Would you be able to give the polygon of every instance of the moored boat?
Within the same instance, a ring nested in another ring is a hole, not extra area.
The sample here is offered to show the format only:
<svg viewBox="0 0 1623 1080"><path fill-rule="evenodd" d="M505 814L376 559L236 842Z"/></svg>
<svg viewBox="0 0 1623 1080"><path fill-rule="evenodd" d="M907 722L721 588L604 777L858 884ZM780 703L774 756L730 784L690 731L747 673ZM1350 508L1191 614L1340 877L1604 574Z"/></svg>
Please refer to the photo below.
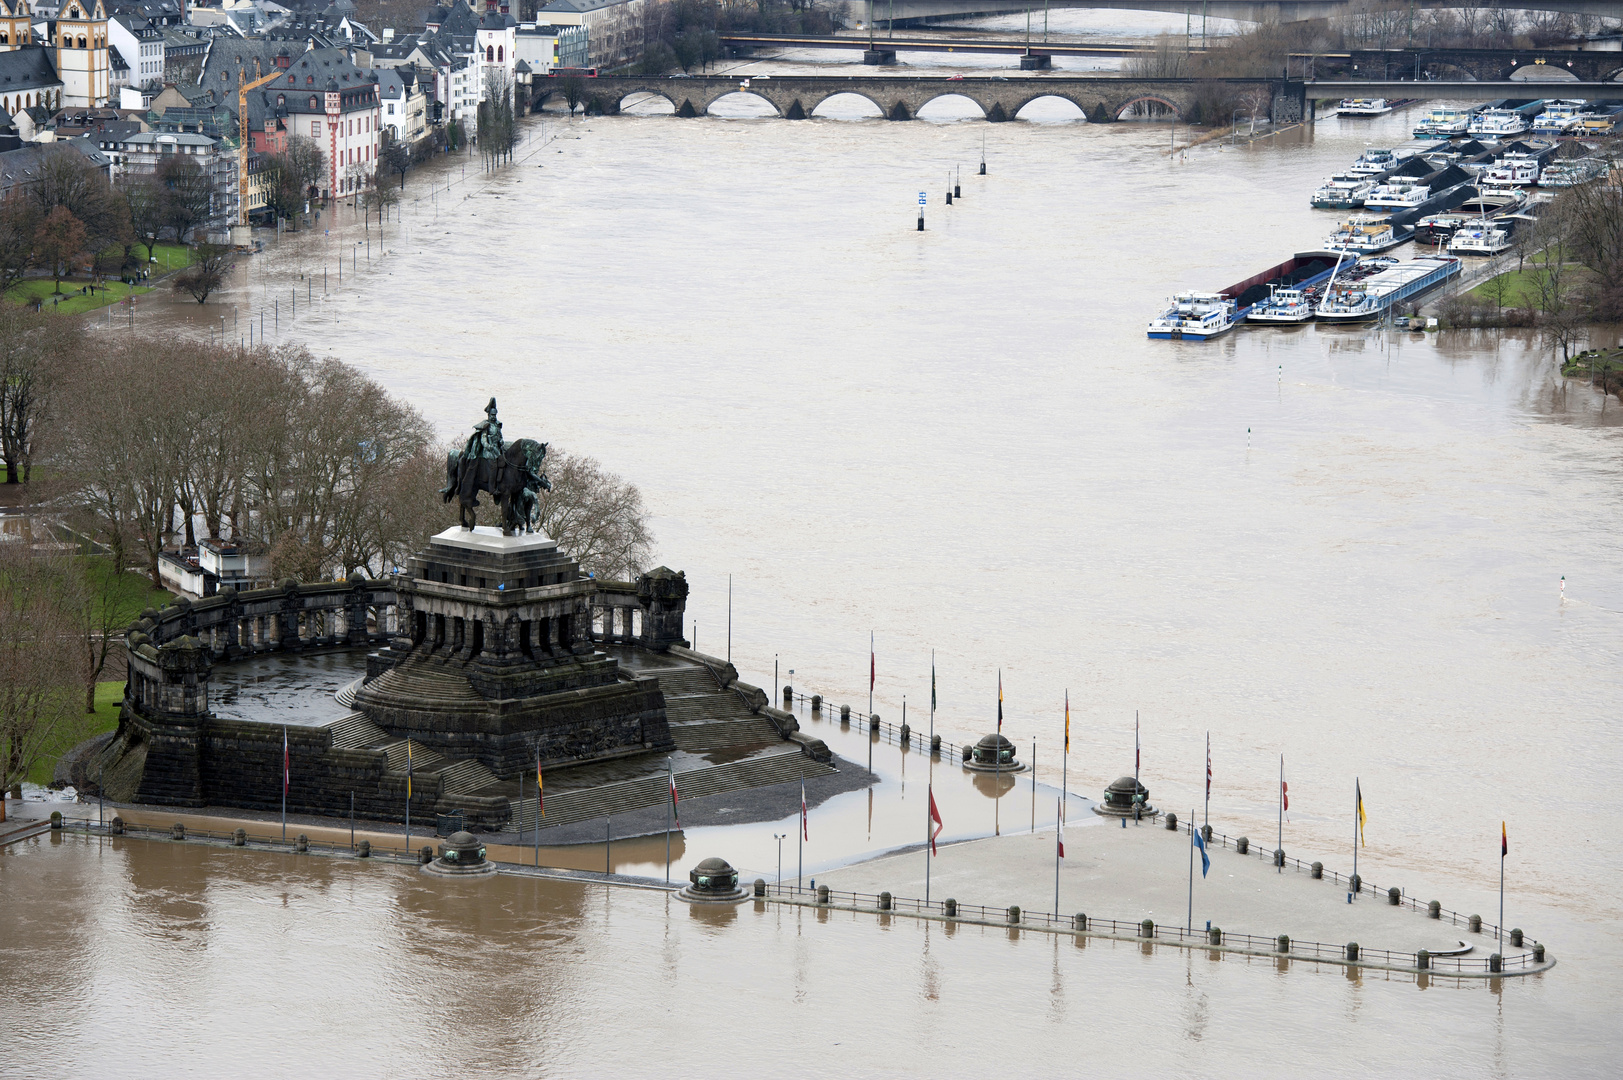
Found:
<svg viewBox="0 0 1623 1080"><path fill-rule="evenodd" d="M1367 255L1377 254L1397 246L1410 238L1410 232L1400 233L1385 219L1367 215L1353 215L1325 240L1327 250Z"/></svg>
<svg viewBox="0 0 1623 1080"><path fill-rule="evenodd" d="M1422 205L1431 195L1430 189L1426 184L1400 181L1389 181L1373 188L1365 197L1364 205L1369 208L1407 209Z"/></svg>
<svg viewBox="0 0 1623 1080"><path fill-rule="evenodd" d="M1586 158L1553 163L1544 167L1538 179L1539 186L1550 187L1569 187L1585 183L1602 175L1606 169L1605 162L1597 158Z"/></svg>
<svg viewBox="0 0 1623 1080"><path fill-rule="evenodd" d="M1430 110L1425 118L1413 131L1413 136L1417 139L1446 139L1465 134L1473 114L1471 110L1452 107L1443 107Z"/></svg>
<svg viewBox="0 0 1623 1080"><path fill-rule="evenodd" d="M1482 173L1482 182L1497 186L1517 186L1534 184L1538 180L1540 173L1538 156L1524 151L1507 151L1495 165Z"/></svg>
<svg viewBox="0 0 1623 1080"><path fill-rule="evenodd" d="M1456 255L1490 256L1499 255L1511 247L1510 233L1504 227L1485 223L1464 226L1454 233L1448 245L1449 253Z"/></svg>
<svg viewBox="0 0 1623 1080"><path fill-rule="evenodd" d="M1188 340L1207 340L1225 333L1236 324L1235 303L1220 293L1200 292L1183 292L1175 295L1168 307L1149 324L1147 336L1153 339Z"/></svg>
<svg viewBox="0 0 1623 1080"><path fill-rule="evenodd" d="M1341 100L1338 107L1337 114L1343 116L1374 117L1387 114L1393 110L1386 98L1350 98Z"/></svg>
<svg viewBox="0 0 1623 1080"><path fill-rule="evenodd" d="M1337 209L1355 209L1364 205L1365 198L1376 185L1373 179L1365 176L1344 175L1330 178L1310 197L1310 205L1316 208Z"/></svg>
<svg viewBox="0 0 1623 1080"><path fill-rule="evenodd" d="M1376 273L1358 280L1338 281L1328 287L1324 298L1315 311L1320 320L1332 322L1356 322L1376 319L1386 314L1394 305L1417 296L1460 273L1462 266L1460 258L1449 256L1429 256L1401 262L1393 261Z"/></svg>
<svg viewBox="0 0 1623 1080"><path fill-rule="evenodd" d="M1373 176L1390 171L1402 164L1411 157L1415 156L1415 152L1406 150L1394 150L1390 148L1372 148L1367 150L1347 169L1347 174L1359 176Z"/></svg>
<svg viewBox="0 0 1623 1080"><path fill-rule="evenodd" d="M1544 111L1533 120L1532 131L1538 134L1561 135L1570 132L1581 124L1579 113L1586 103L1582 100L1553 100L1545 103Z"/></svg>
<svg viewBox="0 0 1623 1080"><path fill-rule="evenodd" d="M1270 324L1292 324L1310 321L1314 317L1315 303L1308 290L1300 288L1283 288L1271 285L1269 298L1253 306L1247 315L1247 323Z"/></svg>
<svg viewBox="0 0 1623 1080"><path fill-rule="evenodd" d="M1500 108L1490 108L1482 111L1473 118L1468 126L1468 131L1472 136L1499 139L1525 133L1529 128L1529 123L1520 111Z"/></svg>

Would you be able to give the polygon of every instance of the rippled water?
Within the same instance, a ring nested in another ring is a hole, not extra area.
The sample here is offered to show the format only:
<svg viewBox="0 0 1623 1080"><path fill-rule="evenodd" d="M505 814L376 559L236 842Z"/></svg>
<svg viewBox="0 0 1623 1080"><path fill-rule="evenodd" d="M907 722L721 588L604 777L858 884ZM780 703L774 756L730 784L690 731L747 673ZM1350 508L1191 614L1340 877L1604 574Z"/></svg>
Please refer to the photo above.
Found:
<svg viewBox="0 0 1623 1080"><path fill-rule="evenodd" d="M280 884L218 870L205 890L235 897L234 931L351 986L352 1015L304 1015L334 1037L395 1019L408 1046L472 1016L508 1065L630 1061L641 1072L756 1006L762 1024L722 1036L752 1070L795 1072L794 1053L860 1070L978 1072L1008 1060L1047 1073L1067 1050L1090 1065L1149 1055L1152 1072L1341 1072L1425 1062L1438 1074L1598 1073L1620 1048L1609 1021L1618 992L1620 757L1617 747L1623 579L1612 556L1619 530L1618 404L1561 381L1536 340L1515 334L1243 329L1211 344L1147 342L1143 325L1174 289L1222 287L1319 243L1337 219L1307 207L1310 189L1370 144L1402 142L1409 113L1167 159L1167 125L545 119L513 168L428 195L429 173L413 176L384 258L309 304L299 273L327 265L364 235L340 212L332 235L289 238L253 266L226 306L283 297L281 333L361 365L453 436L495 395L507 429L593 455L640 485L654 514L660 561L688 573L690 632L704 651L727 651L727 574L734 575L732 655L750 681L771 686L774 659L799 689L865 707L870 627L878 640L877 710L892 720L928 701L931 650L939 670L940 728L956 739L991 729L1001 669L1010 737L1040 743L1040 778L1055 783L1063 694L1073 706L1072 784L1092 794L1132 766L1134 710L1142 716L1143 774L1158 804L1199 805L1206 732L1214 745L1213 823L1231 833L1272 834L1279 753L1292 789L1285 848L1349 869L1354 776L1370 811L1364 872L1469 910L1497 911L1498 823L1509 821L1508 920L1549 942L1562 963L1540 982L1411 997L1413 983L1358 987L1341 974L1158 959L985 936L742 914L723 930L651 897L585 892L584 907L618 912L613 936L560 917L546 946L482 908L458 907L442 923L363 890L346 868L301 894L299 911L366 910L342 946L378 959L347 964L287 926ZM130 866L54 854L56 888L120 894ZM117 940L158 969L212 936L122 925ZM495 969L466 981L432 941L476 935ZM269 990L261 988L198 1010L217 1019L268 1016ZM100 1018L106 1055L136 1022L118 1008ZM1010 1037L975 1050L968 1033L1007 1012ZM203 319L196 305L158 302L143 319ZM940 206L947 169L963 164L963 200ZM548 998L529 980L562 978L576 995ZM567 1020L525 1004L530 994L562 1002ZM399 979L398 1015L372 989ZM927 232L913 229L919 189L928 191ZM503 961L524 943L542 962Z"/></svg>

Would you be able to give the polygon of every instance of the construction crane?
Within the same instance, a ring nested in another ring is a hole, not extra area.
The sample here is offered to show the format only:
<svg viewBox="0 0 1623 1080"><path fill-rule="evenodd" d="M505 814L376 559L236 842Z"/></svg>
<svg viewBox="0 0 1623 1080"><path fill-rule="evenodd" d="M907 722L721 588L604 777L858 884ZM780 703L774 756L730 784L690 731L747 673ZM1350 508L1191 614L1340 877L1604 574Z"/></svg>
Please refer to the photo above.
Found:
<svg viewBox="0 0 1623 1080"><path fill-rule="evenodd" d="M247 105L247 96L249 92L275 80L284 74L279 68L263 76L257 58L255 62L256 78L251 83L246 81L244 68L239 67L238 115L239 125L239 225L244 226L248 225L248 166L250 146L250 129Z"/></svg>

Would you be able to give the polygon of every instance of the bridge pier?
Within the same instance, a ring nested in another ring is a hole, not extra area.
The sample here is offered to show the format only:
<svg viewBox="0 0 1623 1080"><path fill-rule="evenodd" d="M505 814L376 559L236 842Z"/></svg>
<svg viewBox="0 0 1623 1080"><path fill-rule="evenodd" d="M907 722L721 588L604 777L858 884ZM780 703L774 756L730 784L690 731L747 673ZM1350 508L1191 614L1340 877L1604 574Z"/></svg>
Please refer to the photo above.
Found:
<svg viewBox="0 0 1623 1080"><path fill-rule="evenodd" d="M896 51L878 50L865 50L863 54L863 64L871 66L892 65L896 63Z"/></svg>
<svg viewBox="0 0 1623 1080"><path fill-rule="evenodd" d="M1021 56L1019 66L1021 70L1049 70L1052 66L1052 55L1034 53L1028 50L1025 54Z"/></svg>
<svg viewBox="0 0 1623 1080"><path fill-rule="evenodd" d="M909 111L905 103L897 100L886 115L886 119L893 121L905 121L915 119Z"/></svg>

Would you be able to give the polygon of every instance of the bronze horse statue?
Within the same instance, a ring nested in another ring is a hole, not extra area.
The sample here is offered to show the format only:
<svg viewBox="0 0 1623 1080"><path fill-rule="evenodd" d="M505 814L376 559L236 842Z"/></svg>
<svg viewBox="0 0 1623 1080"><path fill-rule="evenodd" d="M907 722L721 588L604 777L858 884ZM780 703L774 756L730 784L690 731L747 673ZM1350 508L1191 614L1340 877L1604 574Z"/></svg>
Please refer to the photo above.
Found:
<svg viewBox="0 0 1623 1080"><path fill-rule="evenodd" d="M503 535L534 531L539 511L538 491L551 489L551 483L542 471L548 444L525 438L505 445L497 458L471 457L462 452L448 452L446 463L447 486L441 490L443 501L448 503L455 497L459 503L459 522L463 528L471 530L475 527L479 492L489 492L498 509Z"/></svg>

